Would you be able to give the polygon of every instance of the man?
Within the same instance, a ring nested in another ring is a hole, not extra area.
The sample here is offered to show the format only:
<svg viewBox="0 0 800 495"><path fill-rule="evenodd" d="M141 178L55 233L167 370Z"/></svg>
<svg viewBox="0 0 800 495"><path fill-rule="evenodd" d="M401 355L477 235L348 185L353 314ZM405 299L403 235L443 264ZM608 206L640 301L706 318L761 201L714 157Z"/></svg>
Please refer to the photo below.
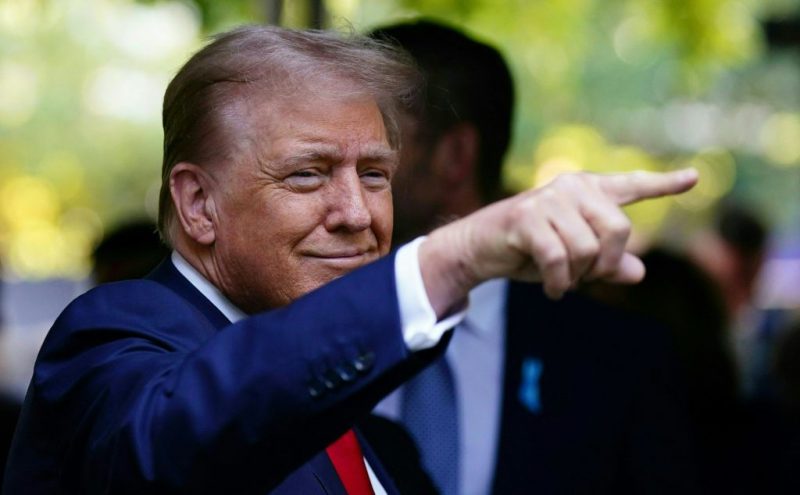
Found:
<svg viewBox="0 0 800 495"><path fill-rule="evenodd" d="M765 310L756 308L755 301L761 270L767 255L769 230L762 220L746 207L732 203L721 203L712 227L696 236L689 245L689 255L718 285L722 293L729 322L724 337L729 340L729 346L733 352L730 357L737 369L741 395L747 400L773 400L775 396L775 386L772 374L772 365L774 350L782 330L788 326L789 311L778 309Z"/></svg>
<svg viewBox="0 0 800 495"><path fill-rule="evenodd" d="M104 236L92 252L92 273L91 277L94 284L99 284L144 277L158 265L170 252L161 241L154 224L151 220L136 219L116 226Z"/></svg>
<svg viewBox="0 0 800 495"><path fill-rule="evenodd" d="M345 39L333 33L292 31L271 27L248 27L223 34L189 60L170 83L164 101L164 163L159 225L174 254L147 279L102 286L73 301L54 325L40 353L9 462L4 493L304 493L395 493L395 488L368 447L349 429L383 397L443 350L442 336L459 318L469 289L486 279L503 276L542 280L550 295L557 298L579 279L594 278L633 282L644 276L640 261L623 250L629 226L618 205L643 198L686 191L696 181L696 172L610 176L576 175L494 205L404 247L388 257L392 218L390 183L396 169L399 144L396 115L414 87L415 72L395 51L361 38Z"/></svg>
<svg viewBox="0 0 800 495"><path fill-rule="evenodd" d="M536 493L687 493L694 484L688 457L688 434L680 395L675 392L665 333L571 293L556 303L545 298L539 284L492 280L471 291L468 313L455 332L443 363L437 363L379 405L377 412L404 422L415 437L430 474L445 494L511 493L523 486ZM425 20L382 28L372 35L395 43L407 50L427 76L426 103L402 118L403 151L395 185L396 240L403 242L454 218L464 217L502 195L501 165L510 140L513 93L512 77L501 55L495 49L446 26ZM432 386L440 386L436 402L426 398ZM454 397L454 411L444 413L448 394ZM437 385L439 373L450 383L447 388ZM436 426L437 418L445 418L444 426ZM445 437L449 427L457 438Z"/></svg>

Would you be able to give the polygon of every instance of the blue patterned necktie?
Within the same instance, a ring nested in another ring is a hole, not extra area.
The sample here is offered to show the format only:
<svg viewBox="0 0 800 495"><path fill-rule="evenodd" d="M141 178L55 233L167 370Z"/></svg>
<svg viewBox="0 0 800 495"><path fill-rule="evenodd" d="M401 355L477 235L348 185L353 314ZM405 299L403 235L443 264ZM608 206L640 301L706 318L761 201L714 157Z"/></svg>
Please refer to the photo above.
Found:
<svg viewBox="0 0 800 495"><path fill-rule="evenodd" d="M443 495L457 495L459 482L459 452L458 413L452 372L445 358L441 357L404 386L402 405L402 419L419 447L424 465Z"/></svg>

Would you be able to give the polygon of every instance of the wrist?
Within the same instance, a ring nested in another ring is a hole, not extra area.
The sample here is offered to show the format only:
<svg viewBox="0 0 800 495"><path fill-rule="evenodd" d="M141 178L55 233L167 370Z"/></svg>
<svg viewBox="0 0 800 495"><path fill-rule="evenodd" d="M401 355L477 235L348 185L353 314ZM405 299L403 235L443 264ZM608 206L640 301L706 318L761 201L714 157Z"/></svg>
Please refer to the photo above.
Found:
<svg viewBox="0 0 800 495"><path fill-rule="evenodd" d="M418 256L423 282L429 299L436 315L440 318L450 313L456 308L462 306L470 290L480 282L473 269L467 247L469 244L464 237L466 233L458 227L457 222L436 230L431 233L420 246Z"/></svg>

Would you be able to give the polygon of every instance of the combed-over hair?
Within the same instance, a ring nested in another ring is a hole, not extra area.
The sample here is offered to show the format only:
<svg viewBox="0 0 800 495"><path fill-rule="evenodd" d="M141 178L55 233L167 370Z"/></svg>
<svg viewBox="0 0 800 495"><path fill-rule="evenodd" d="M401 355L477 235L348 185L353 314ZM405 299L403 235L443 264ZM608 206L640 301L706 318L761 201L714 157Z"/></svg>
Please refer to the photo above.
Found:
<svg viewBox="0 0 800 495"><path fill-rule="evenodd" d="M329 88L333 91L359 95L366 94L374 98L381 112L389 143L393 149L399 149L400 137L397 117L401 107L413 104L420 85L420 75L408 55L389 44L358 35L314 30L292 30L271 26L246 26L215 36L213 41L198 52L180 69L166 90L163 107L164 148L159 208L158 228L163 240L171 245L171 231L175 216L169 182L171 171L176 164L184 161L200 165L231 159L240 143L229 125L237 104L254 97L278 101L297 93L298 88Z"/></svg>

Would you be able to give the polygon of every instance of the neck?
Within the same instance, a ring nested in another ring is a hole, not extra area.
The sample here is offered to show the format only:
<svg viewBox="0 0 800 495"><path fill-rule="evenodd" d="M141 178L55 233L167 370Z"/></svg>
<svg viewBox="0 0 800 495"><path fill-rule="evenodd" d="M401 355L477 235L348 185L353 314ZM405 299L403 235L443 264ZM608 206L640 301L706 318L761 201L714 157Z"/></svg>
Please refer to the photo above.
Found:
<svg viewBox="0 0 800 495"><path fill-rule="evenodd" d="M222 291L221 275L211 253L211 249L184 238L178 238L174 244L174 248L197 272L218 289Z"/></svg>

